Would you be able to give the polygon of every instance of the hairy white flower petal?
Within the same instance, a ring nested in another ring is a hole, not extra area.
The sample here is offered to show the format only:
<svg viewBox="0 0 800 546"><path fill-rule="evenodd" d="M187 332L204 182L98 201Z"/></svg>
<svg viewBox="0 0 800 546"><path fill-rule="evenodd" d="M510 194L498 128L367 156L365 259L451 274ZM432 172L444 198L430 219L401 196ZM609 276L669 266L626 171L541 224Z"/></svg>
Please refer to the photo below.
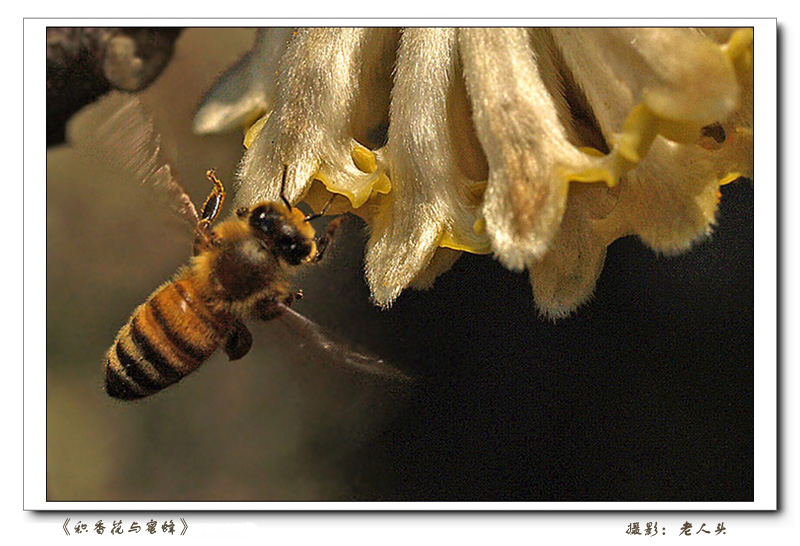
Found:
<svg viewBox="0 0 800 546"><path fill-rule="evenodd" d="M475 205L469 194L473 182L462 173L447 120L449 103L453 93L457 51L455 29L406 29L402 36L397 58L396 80L393 90L390 114L389 138L384 153L392 181L390 205L375 220L366 255L366 274L376 302L386 306L425 268L446 234L453 241L466 238L473 241L471 245L481 245L481 236L474 233Z"/></svg>
<svg viewBox="0 0 800 546"><path fill-rule="evenodd" d="M435 252L425 268L412 280L409 286L418 290L425 290L431 288L439 275L449 270L461 256L463 252L444 247L440 247Z"/></svg>
<svg viewBox="0 0 800 546"><path fill-rule="evenodd" d="M689 248L696 239L709 233L714 222L718 199L718 182L721 176L713 157L713 153L698 147L688 148L658 137L654 142L651 153L632 171L626 175L620 185L620 197L618 206L601 223L603 228L614 233L622 231L636 234L651 247L662 252L675 252Z"/></svg>
<svg viewBox="0 0 800 546"><path fill-rule="evenodd" d="M618 131L631 109L640 102L644 102L655 114L666 119L703 125L725 118L736 106L739 92L733 67L720 47L693 29L685 28L597 28L575 29L558 28L551 31L563 53L565 61L581 83L607 136L611 137L614 131Z"/></svg>
<svg viewBox="0 0 800 546"><path fill-rule="evenodd" d="M535 301L544 315L554 318L568 314L590 297L603 264L606 247L619 237L634 234L659 252L680 252L711 231L718 203L720 185L753 173L753 33L748 29L618 28L545 29L449 28L364 29L302 29L270 48L262 43L217 86L220 91L235 84L265 96L275 81L274 106L248 133L236 201L241 205L264 199L306 199L316 211L329 200L330 192L345 195L329 211L354 212L366 220L372 232L366 251L366 276L376 303L387 307L408 286L426 288L464 252L492 253L508 268L529 270ZM246 111L245 100L229 90L217 94L232 97L230 111ZM269 79L256 85L252 78Z"/></svg>
<svg viewBox="0 0 800 546"><path fill-rule="evenodd" d="M728 172L728 180L732 179L735 174L749 178L753 176L754 149L753 142L753 124L754 86L752 66L752 52L746 47L744 52L734 51L743 47L742 42L751 37L741 30L729 29L723 29L731 32L721 35L726 36L724 49L727 54L735 57L738 84L741 90L741 97L738 107L727 119L719 120L723 131L724 142L708 147L714 150L714 161L719 169Z"/></svg>
<svg viewBox="0 0 800 546"><path fill-rule="evenodd" d="M728 42L733 34L737 29L729 27L702 27L695 30L710 38L718 44L722 45Z"/></svg>
<svg viewBox="0 0 800 546"><path fill-rule="evenodd" d="M498 29L475 28L460 30L460 43L468 92L472 101L476 131L487 157L490 173L482 210L493 249L500 260L511 269L522 269L528 262L539 257L547 250L550 240L558 230L566 201L570 175L592 168L602 168L601 161L583 153L568 140L567 133L559 118L554 101L539 74L526 29Z"/></svg>
<svg viewBox="0 0 800 546"><path fill-rule="evenodd" d="M724 173L720 180L721 184L730 182L739 177L753 178L754 153L753 130L744 123L737 123L734 119L728 123L722 124L726 137L725 143L718 149L713 151L712 159L719 173Z"/></svg>
<svg viewBox="0 0 800 546"><path fill-rule="evenodd" d="M237 198L238 203L248 203L264 199L276 200L280 194L283 169L288 168L283 196L295 202L304 195L315 178L323 181L332 192L345 194L357 208L370 197L374 185L380 181L380 172L363 172L352 157L364 148L353 137L351 121L360 95L360 76L365 46L382 49L387 37L392 37L392 29L358 29L325 28L298 30L281 61L276 104L263 128L246 153L240 167L241 188Z"/></svg>
<svg viewBox="0 0 800 546"><path fill-rule="evenodd" d="M577 211L570 209L564 217L562 230L553 242L553 248L540 260L532 264L529 269L529 274L536 304L544 315L554 319L566 317L590 297L593 292L596 281L602 270L606 253L606 246Z"/></svg>
<svg viewBox="0 0 800 546"><path fill-rule="evenodd" d="M537 306L544 315L552 319L563 318L571 313L591 296L597 279L602 269L606 253L606 247L623 233L610 233L596 228L598 221L606 217L617 207L620 197L620 187L608 188L601 184L576 184L572 183L566 211L559 232L552 242L550 249L541 259L529 264L529 273Z"/></svg>
<svg viewBox="0 0 800 546"><path fill-rule="evenodd" d="M257 31L254 48L237 63L227 70L214 86L209 90L199 106L193 121L193 131L198 134L206 134L238 129L245 125L272 108L277 78L275 68L285 50L292 33L292 28L268 28Z"/></svg>

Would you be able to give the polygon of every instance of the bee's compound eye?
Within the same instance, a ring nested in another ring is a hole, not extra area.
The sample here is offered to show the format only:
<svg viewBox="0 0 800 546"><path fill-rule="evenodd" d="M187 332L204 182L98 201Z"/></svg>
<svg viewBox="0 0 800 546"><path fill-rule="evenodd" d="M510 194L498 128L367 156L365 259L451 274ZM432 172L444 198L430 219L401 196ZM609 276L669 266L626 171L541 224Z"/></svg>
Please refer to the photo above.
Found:
<svg viewBox="0 0 800 546"><path fill-rule="evenodd" d="M266 215L266 210L267 210L265 206L259 206L252 210L250 214L250 219L251 223L256 223L263 220ZM237 211L237 215L241 210L248 210L243 207Z"/></svg>
<svg viewBox="0 0 800 546"><path fill-rule="evenodd" d="M250 212L249 222L252 227L265 233L271 235L276 232L279 218L275 212L262 205L262 206L257 207Z"/></svg>

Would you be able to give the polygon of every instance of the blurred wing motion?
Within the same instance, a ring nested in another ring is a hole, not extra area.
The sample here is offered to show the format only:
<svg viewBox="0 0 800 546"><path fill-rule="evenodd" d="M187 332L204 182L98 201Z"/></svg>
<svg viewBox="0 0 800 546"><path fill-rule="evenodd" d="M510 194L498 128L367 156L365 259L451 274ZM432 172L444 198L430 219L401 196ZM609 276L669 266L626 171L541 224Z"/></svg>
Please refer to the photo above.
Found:
<svg viewBox="0 0 800 546"><path fill-rule="evenodd" d="M126 174L161 193L162 200L166 201L173 210L194 229L199 219L196 207L176 176L170 162L164 157L160 135L155 128L152 119L136 96L118 92L112 92L87 110L80 127L71 127L69 141L86 156L123 170Z"/></svg>
<svg viewBox="0 0 800 546"><path fill-rule="evenodd" d="M271 322L278 323L297 337L297 346L305 350L307 354L319 353L319 357L324 363L354 373L372 376L388 381L405 384L413 383L414 379L389 363L375 355L355 348L338 338L333 334L314 322L283 304L278 304L281 314Z"/></svg>
<svg viewBox="0 0 800 546"><path fill-rule="evenodd" d="M173 210L194 229L198 228L199 214L188 194L175 175L169 162L163 156L160 136L146 110L135 96L119 93L112 93L88 110L83 118L81 128L70 128L70 142L88 156L122 170L134 179L157 190ZM317 360L335 367L397 383L409 383L412 379L383 360L371 354L354 349L311 321L287 307L280 304L280 315L274 320L288 328L298 347L303 348Z"/></svg>

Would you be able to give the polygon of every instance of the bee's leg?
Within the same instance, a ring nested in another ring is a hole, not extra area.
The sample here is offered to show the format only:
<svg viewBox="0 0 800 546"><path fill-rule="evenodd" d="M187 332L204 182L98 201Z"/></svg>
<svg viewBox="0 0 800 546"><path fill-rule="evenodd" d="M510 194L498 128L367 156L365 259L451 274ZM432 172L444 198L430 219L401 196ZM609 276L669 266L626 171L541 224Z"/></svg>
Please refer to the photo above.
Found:
<svg viewBox="0 0 800 546"><path fill-rule="evenodd" d="M215 170L211 169L206 172L206 176L213 185L212 191L206 199L202 210L200 223L205 222L207 226L214 222L219 214L222 205L224 201L225 193L223 184L215 175Z"/></svg>
<svg viewBox="0 0 800 546"><path fill-rule="evenodd" d="M231 362L242 358L249 352L252 345L252 335L246 326L240 320L235 320L226 340L223 350L228 356Z"/></svg>
<svg viewBox="0 0 800 546"><path fill-rule="evenodd" d="M291 306L294 301L298 301L302 299L304 295L302 289L296 289L283 298L282 303L287 307Z"/></svg>
<svg viewBox="0 0 800 546"><path fill-rule="evenodd" d="M283 311L278 304L282 304L287 307L291 306L293 302L302 298L303 294L302 290L297 290L279 298L269 297L259 300L255 305L252 312L253 318L257 320L268 321L273 319L280 315Z"/></svg>
<svg viewBox="0 0 800 546"><path fill-rule="evenodd" d="M329 222L325 230L324 234L316 238L315 242L316 244L316 253L310 261L313 263L317 263L322 259L338 228L346 218L346 216L342 215L335 218Z"/></svg>
<svg viewBox="0 0 800 546"><path fill-rule="evenodd" d="M210 226L218 216L225 197L225 193L223 184L215 175L214 169L206 171L206 176L212 182L213 187L211 192L206 199L197 226L197 233L193 247L193 254L196 255L202 250L215 244L215 240L214 233L210 230Z"/></svg>

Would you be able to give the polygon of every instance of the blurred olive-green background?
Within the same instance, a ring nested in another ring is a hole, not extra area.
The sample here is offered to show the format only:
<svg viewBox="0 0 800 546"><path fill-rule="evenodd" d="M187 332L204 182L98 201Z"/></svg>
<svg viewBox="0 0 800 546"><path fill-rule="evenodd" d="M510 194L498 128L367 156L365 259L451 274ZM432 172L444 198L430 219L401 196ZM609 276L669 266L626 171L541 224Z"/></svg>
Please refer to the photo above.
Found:
<svg viewBox="0 0 800 546"><path fill-rule="evenodd" d="M125 404L110 400L103 391L103 355L132 310L187 260L192 235L170 216L171 211L115 166L82 156L70 144L47 150L47 490L48 500L250 500L339 499L351 495L336 469L354 445L365 439L386 405L382 385L327 370L323 365L290 355L297 345L274 325L253 325L254 348L246 360L230 364L222 353L215 355L201 369L177 386L145 401ZM190 119L202 95L217 75L252 45L252 29L189 29L179 38L174 58L159 79L140 98L155 118L164 143L195 202L201 204L210 187L203 173L213 166L230 190L234 170L243 150L241 133L198 138L190 133ZM302 285L312 305L336 305L336 297L323 295L339 276L360 278L359 262L341 258L348 253L347 236L328 263ZM70 123L82 124L82 111ZM102 99L86 109L103 108ZM364 292L358 298L368 307Z"/></svg>
<svg viewBox="0 0 800 546"><path fill-rule="evenodd" d="M534 308L527 276L505 270L489 256L465 255L426 292L405 292L389 312L372 308L362 276L363 227L355 220L344 227L329 257L298 281L306 295L296 308L346 338L367 346L418 376L417 386L402 394L382 383L326 367L322 358L298 350L297 341L273 323L253 325L254 347L247 357L232 364L220 353L178 385L139 403L118 403L103 392L103 356L130 312L187 259L191 237L133 180L126 180L116 167L83 157L67 145L47 150L47 496L50 501L104 500L411 500L744 501L753 499L753 327L753 184L744 180L725 187L715 235L687 254L670 258L657 256L631 237L611 245L595 297L570 318L554 323L542 319ZM197 138L189 131L192 112L215 77L252 45L252 29L187 29L177 42L175 55L162 76L140 96L154 116L183 181L196 203L202 201L210 188L203 172L212 166L229 186L243 149L240 133Z"/></svg>

